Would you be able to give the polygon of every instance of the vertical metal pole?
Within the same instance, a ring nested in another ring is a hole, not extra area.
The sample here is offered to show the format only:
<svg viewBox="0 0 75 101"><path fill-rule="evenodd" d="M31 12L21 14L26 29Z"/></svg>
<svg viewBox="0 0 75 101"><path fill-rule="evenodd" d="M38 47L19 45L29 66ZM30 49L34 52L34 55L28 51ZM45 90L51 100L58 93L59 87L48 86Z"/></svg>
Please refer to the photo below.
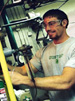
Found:
<svg viewBox="0 0 75 101"><path fill-rule="evenodd" d="M12 49L17 49L18 48L16 42L13 32L12 28L10 27L12 26L8 26L6 27L6 31L8 35L8 36ZM4 24L9 24L10 23L6 13L6 12L5 8L2 13L2 19L3 17ZM5 4L3 2L3 0L1 0L2 4ZM2 5L2 6L3 6L4 5Z"/></svg>

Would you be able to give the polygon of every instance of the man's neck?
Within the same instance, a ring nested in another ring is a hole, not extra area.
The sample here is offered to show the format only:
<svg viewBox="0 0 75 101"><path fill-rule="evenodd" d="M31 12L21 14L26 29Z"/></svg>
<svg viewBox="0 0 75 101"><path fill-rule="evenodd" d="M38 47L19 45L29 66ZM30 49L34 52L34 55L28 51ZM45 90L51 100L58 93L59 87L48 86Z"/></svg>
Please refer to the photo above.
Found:
<svg viewBox="0 0 75 101"><path fill-rule="evenodd" d="M55 44L59 44L65 42L69 37L67 34L65 37L53 40L53 41Z"/></svg>

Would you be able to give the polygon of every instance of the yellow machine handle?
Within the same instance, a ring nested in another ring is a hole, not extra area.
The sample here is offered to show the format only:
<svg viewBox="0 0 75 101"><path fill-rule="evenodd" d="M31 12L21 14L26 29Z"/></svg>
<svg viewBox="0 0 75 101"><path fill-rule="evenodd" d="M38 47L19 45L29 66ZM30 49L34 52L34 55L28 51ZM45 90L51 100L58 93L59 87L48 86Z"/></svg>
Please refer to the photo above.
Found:
<svg viewBox="0 0 75 101"><path fill-rule="evenodd" d="M3 73L4 78L7 88L10 100L11 101L17 101L15 95L11 81L10 76L8 70L7 65L3 51L2 45L0 40L0 61Z"/></svg>

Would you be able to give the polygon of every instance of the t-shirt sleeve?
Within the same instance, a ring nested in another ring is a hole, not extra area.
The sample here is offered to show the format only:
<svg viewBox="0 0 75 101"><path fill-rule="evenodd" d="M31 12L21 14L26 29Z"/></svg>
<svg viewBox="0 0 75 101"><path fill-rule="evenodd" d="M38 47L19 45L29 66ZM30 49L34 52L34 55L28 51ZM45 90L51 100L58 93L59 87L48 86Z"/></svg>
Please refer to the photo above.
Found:
<svg viewBox="0 0 75 101"><path fill-rule="evenodd" d="M70 61L69 59L65 65L65 67L71 67L75 68L75 57L71 58L70 57Z"/></svg>
<svg viewBox="0 0 75 101"><path fill-rule="evenodd" d="M34 57L30 60L31 64L33 64L36 69L41 70L42 69L41 60L42 49L41 49L37 51Z"/></svg>
<svg viewBox="0 0 75 101"><path fill-rule="evenodd" d="M75 45L74 47L71 47L68 53L69 58L68 56L68 61L66 62L65 67L70 67L75 68L75 47L74 49Z"/></svg>

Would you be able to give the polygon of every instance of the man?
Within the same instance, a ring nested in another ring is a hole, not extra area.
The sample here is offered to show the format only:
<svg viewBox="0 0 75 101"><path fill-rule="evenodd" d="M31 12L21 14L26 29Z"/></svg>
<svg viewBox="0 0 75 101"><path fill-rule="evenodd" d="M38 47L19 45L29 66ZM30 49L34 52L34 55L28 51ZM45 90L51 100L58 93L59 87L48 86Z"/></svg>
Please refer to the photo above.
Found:
<svg viewBox="0 0 75 101"><path fill-rule="evenodd" d="M75 38L69 37L67 34L66 29L69 23L67 15L62 11L58 9L53 9L46 12L43 17L44 22L43 24L47 33L49 36L53 41L48 44L48 45L37 51L35 55L30 61L32 65L33 70L36 72L42 69L43 69L45 76L46 77L36 77L34 78L36 87L42 89L48 90L49 92L49 96L51 101L75 101L75 93L73 88L75 83ZM25 73L26 75L26 69L25 71L24 67L20 67L22 68L15 68L15 71L12 76L12 72L10 72L11 79L13 84L17 85L20 84L24 84L29 86L34 87L34 83L33 82L28 76L24 76ZM11 69L10 65L9 68Z"/></svg>

